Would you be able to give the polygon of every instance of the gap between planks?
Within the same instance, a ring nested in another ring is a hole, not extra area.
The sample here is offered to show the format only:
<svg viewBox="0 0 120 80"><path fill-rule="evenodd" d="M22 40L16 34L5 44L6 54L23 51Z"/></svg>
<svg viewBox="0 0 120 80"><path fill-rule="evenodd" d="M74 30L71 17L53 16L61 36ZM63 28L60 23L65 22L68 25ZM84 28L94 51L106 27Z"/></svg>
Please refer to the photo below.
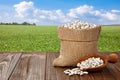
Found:
<svg viewBox="0 0 120 80"><path fill-rule="evenodd" d="M0 80L9 80L10 77L14 70L14 69L16 66L22 54L23 53L4 53L0 54Z"/></svg>

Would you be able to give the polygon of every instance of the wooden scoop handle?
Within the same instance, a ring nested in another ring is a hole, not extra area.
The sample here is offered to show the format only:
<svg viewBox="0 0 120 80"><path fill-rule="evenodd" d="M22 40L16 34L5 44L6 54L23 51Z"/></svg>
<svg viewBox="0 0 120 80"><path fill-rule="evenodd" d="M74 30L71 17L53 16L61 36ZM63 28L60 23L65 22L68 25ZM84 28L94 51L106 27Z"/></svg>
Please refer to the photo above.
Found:
<svg viewBox="0 0 120 80"><path fill-rule="evenodd" d="M108 62L112 63L116 63L118 60L118 55L114 53L110 54L107 58Z"/></svg>

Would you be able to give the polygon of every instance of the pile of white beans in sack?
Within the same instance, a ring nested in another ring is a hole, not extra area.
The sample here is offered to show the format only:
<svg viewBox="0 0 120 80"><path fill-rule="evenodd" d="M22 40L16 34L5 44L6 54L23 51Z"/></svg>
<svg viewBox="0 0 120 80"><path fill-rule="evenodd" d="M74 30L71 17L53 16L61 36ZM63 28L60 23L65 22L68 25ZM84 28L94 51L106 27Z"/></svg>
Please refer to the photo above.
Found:
<svg viewBox="0 0 120 80"><path fill-rule="evenodd" d="M77 64L77 67L79 68L68 69L64 71L64 73L69 75L69 76L77 74L77 75L81 75L88 74L88 72L86 71L82 71L85 69L98 67L104 64L104 61L98 57L97 58L93 57L92 57L90 58L89 58L84 61L82 61L82 62Z"/></svg>
<svg viewBox="0 0 120 80"><path fill-rule="evenodd" d="M62 25L58 26L61 27L63 27L71 29L88 29L98 27L97 25L91 23L85 22L79 21L81 20L76 20L76 21Z"/></svg>

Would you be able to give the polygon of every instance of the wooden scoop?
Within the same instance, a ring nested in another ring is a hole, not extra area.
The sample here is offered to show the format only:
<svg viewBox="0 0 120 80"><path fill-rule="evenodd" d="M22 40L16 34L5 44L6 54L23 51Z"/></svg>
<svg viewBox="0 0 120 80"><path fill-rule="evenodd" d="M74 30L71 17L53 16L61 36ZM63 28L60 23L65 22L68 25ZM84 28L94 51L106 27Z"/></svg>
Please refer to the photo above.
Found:
<svg viewBox="0 0 120 80"><path fill-rule="evenodd" d="M82 63L81 62L86 60L87 59L91 57L97 58L98 57L104 61L104 64L100 66L92 68L84 69L82 70L91 71L97 71L102 70L107 67L108 62L112 63L116 63L118 60L118 55L116 54L111 54L106 57L96 54L95 54L91 56L86 56L78 60L78 63Z"/></svg>

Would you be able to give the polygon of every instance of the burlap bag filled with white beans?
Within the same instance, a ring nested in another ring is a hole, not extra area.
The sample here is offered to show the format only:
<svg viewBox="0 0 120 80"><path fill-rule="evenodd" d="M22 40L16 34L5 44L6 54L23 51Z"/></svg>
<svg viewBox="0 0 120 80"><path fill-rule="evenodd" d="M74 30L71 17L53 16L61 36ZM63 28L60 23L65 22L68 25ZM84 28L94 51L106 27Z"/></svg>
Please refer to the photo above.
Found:
<svg viewBox="0 0 120 80"><path fill-rule="evenodd" d="M68 66L76 66L77 64L77 60L85 56L90 55L97 54L98 52L98 48L97 41L98 41L101 29L101 26L97 26L97 27L86 29L71 29L63 27L58 27L58 36L61 42L60 43L60 53L59 57L54 60L53 62L53 66L63 66L61 67Z"/></svg>

